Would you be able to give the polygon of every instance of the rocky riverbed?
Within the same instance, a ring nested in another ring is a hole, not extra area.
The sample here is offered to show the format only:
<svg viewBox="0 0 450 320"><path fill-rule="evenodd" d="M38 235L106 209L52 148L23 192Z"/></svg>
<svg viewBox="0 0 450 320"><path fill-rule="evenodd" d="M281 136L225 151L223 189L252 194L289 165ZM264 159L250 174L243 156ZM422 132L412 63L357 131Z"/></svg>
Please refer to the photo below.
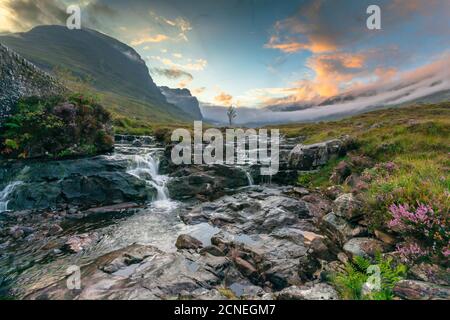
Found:
<svg viewBox="0 0 450 320"><path fill-rule="evenodd" d="M3 212L0 217L0 293L2 297L28 299L228 299L233 298L258 299L338 299L338 293L327 281L331 273L341 270L346 261L356 255L371 257L377 252L391 252L394 241L387 235L380 234L378 239L371 237L360 214L360 200L353 195L334 189L326 196L317 191L293 186L286 177L292 172L311 170L325 164L334 155L345 153L348 145L345 139L309 146L284 141L280 175L269 184L259 179L251 165L236 167L223 165L174 167L168 161L165 146L159 145L150 137L141 139L122 137L113 154L86 159L43 162L17 162L3 163L0 168L0 208ZM425 273L419 269L415 279L402 281L397 288L398 296L406 299L420 296L449 298L446 280L431 284ZM68 289L69 271L80 269L81 289Z"/></svg>

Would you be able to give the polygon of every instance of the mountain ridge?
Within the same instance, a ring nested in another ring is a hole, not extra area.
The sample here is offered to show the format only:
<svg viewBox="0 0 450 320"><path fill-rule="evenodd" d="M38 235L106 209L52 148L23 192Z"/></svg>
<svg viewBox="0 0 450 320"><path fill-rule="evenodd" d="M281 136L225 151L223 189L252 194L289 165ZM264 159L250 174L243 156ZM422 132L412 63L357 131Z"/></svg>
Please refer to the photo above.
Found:
<svg viewBox="0 0 450 320"><path fill-rule="evenodd" d="M134 49L118 40L91 29L70 30L62 26L38 26L26 32L0 36L0 41L26 59L45 71L50 72L57 67L62 66L76 76L82 79L92 79L91 85L94 89L107 96L108 105L113 113L123 116L132 115L143 120L169 121L174 119L180 121L190 121L193 117L174 105L169 103L153 81L144 60L140 56ZM127 110L122 105L132 106L138 110Z"/></svg>

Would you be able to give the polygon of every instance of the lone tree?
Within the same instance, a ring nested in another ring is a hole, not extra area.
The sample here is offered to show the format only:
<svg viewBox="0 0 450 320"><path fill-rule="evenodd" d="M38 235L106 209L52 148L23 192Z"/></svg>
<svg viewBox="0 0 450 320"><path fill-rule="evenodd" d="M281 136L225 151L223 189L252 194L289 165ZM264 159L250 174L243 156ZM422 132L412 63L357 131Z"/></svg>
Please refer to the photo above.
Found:
<svg viewBox="0 0 450 320"><path fill-rule="evenodd" d="M229 121L230 126L232 126L233 122L233 118L234 120L237 116L237 112L235 107L234 106L230 106L228 109L227 114Z"/></svg>

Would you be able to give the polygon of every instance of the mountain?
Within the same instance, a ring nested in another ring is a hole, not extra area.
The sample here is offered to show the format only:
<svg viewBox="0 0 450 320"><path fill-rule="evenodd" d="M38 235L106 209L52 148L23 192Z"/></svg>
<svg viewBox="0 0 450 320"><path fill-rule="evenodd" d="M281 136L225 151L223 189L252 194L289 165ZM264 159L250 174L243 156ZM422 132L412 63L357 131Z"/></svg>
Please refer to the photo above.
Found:
<svg viewBox="0 0 450 320"><path fill-rule="evenodd" d="M0 128L4 119L8 117L19 99L32 96L44 97L52 95L60 95L67 90L52 77L7 48L0 44Z"/></svg>
<svg viewBox="0 0 450 320"><path fill-rule="evenodd" d="M174 89L164 86L159 87L162 93L166 98L168 102L175 105L181 109L185 112L193 116L195 120L202 120L203 118L199 105L199 102L196 97L192 96L191 92L187 89Z"/></svg>
<svg viewBox="0 0 450 320"><path fill-rule="evenodd" d="M191 120L191 116L172 104L168 103L150 76L146 64L135 50L127 45L117 40L96 31L88 29L78 30L70 30L62 26L39 26L28 32L0 36L0 42L16 52L43 70L52 71L56 67L63 67L79 78L92 80L90 85L105 97L105 103L115 114L127 116L132 115L137 118L160 121Z"/></svg>

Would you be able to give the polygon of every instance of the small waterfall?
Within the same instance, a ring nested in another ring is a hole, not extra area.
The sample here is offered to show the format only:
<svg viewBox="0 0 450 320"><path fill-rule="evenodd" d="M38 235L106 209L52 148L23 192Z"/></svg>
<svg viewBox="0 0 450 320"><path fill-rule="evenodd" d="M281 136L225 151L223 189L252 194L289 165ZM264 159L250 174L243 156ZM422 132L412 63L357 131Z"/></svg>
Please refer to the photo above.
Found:
<svg viewBox="0 0 450 320"><path fill-rule="evenodd" d="M22 184L24 182L19 181L15 181L8 185L1 191L0 192L0 213L8 211L8 205L9 201L8 198L12 193L17 186Z"/></svg>
<svg viewBox="0 0 450 320"><path fill-rule="evenodd" d="M142 180L144 180L156 188L157 192L157 201L165 201L169 200L168 189L167 191L166 185L168 177L163 175L159 175L159 161L155 154L148 153L143 155L133 155L132 164L127 172L132 175Z"/></svg>
<svg viewBox="0 0 450 320"><path fill-rule="evenodd" d="M249 171L245 170L246 175L249 183L249 186L254 186L254 182L253 178L250 173Z"/></svg>

